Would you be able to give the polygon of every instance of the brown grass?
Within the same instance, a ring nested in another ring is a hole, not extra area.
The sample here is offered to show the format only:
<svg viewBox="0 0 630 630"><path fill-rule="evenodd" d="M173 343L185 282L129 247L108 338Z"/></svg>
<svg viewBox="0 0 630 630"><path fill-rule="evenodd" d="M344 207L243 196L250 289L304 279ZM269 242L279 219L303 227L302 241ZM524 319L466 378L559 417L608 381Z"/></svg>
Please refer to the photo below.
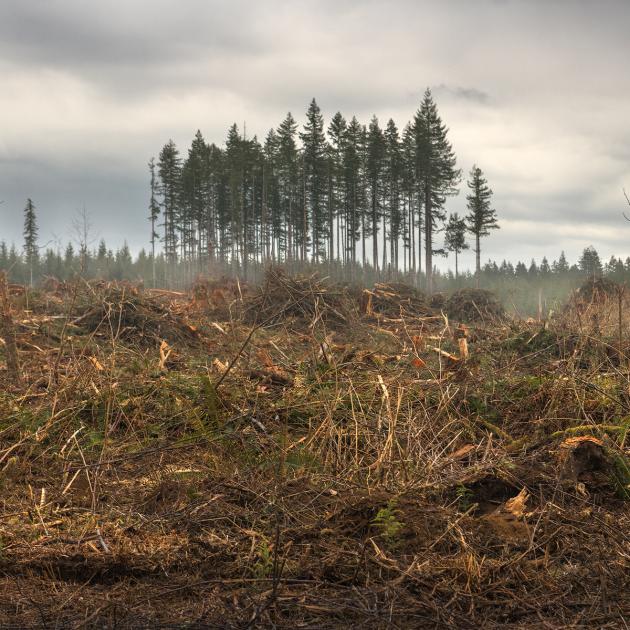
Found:
<svg viewBox="0 0 630 630"><path fill-rule="evenodd" d="M463 329L419 296L392 286L377 287L368 313L365 295L317 280L276 276L261 287L199 286L192 295L145 291L131 286L78 284L10 297L23 381L11 384L0 348L0 480L3 489L0 519L0 620L21 627L344 627L359 623L366 627L621 627L630 613L628 428L630 415L625 302L619 336L618 309L600 307L598 320L572 308L546 322L487 321ZM461 335L467 336L470 358L459 358Z"/></svg>

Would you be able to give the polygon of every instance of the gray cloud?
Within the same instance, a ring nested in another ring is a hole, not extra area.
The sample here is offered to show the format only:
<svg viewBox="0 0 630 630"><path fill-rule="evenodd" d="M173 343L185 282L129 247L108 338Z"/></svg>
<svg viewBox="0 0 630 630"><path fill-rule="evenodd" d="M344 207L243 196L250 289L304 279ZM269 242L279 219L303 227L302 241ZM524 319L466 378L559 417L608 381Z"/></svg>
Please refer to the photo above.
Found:
<svg viewBox="0 0 630 630"><path fill-rule="evenodd" d="M476 88L449 85L441 83L433 89L433 92L436 97L442 97L466 100L481 104L487 104L491 98L488 93Z"/></svg>
<svg viewBox="0 0 630 630"><path fill-rule="evenodd" d="M290 110L300 121L311 97L316 96L327 118L338 110L366 121L375 113L383 122L392 116L401 128L414 114L426 85L432 87L464 173L476 162L488 173L504 228L487 240L486 254L495 258L556 256L562 248L574 259L583 245L593 243L604 254L624 254L623 185L630 189L630 131L625 124L630 87L624 77L630 50L630 3L624 0L585 1L450 0L342 1L269 0L265 2L204 0L111 0L102 4L77 0L4 0L0 5L0 200L0 239L21 241L21 210L27 196L39 207L43 238L69 236L72 217L85 202L96 232L115 245L125 237L136 250L146 242L146 161L172 136L183 152L198 127L209 139L220 143L233 120L262 136ZM448 203L451 210L465 211L465 186L463 193Z"/></svg>

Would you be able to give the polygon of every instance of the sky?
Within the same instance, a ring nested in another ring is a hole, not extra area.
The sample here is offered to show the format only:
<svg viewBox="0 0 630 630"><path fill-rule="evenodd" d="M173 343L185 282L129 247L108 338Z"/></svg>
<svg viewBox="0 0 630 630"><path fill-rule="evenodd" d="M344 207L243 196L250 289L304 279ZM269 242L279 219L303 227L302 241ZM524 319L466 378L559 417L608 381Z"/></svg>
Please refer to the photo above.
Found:
<svg viewBox="0 0 630 630"><path fill-rule="evenodd" d="M148 244L148 162L171 137L184 153L198 128L209 142L223 143L231 123L246 124L247 134L262 137L291 111L301 124L309 101L315 96L328 122L336 110L367 123L375 113L384 125L391 116L401 127L414 116L426 86L431 88L464 175L477 163L490 182L501 228L482 242L482 260L555 259L563 249L571 263L585 247L593 244L603 258L630 255L630 224L624 220L624 187L630 189L630 74L630 2L626 0L355 0L249 0L106 0L1 0L0 5L0 223L0 239L22 245L22 212L28 196L37 205L41 243L63 244L76 237L77 218L84 208L89 219L91 240L105 239L114 248L126 240L134 251ZM447 211L465 213L465 180L459 196L448 200ZM472 266L474 253L463 255L463 266Z"/></svg>

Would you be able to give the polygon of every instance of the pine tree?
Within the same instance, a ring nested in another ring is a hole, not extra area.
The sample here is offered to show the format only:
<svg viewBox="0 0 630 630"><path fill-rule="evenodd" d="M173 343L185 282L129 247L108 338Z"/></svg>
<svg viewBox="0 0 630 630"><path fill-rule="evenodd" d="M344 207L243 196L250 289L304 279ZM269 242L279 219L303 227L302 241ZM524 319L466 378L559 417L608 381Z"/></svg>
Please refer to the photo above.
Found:
<svg viewBox="0 0 630 630"><path fill-rule="evenodd" d="M582 273L592 278L601 276L603 271L601 260L597 252L593 246L589 246L583 250L583 252L578 262L578 267Z"/></svg>
<svg viewBox="0 0 630 630"><path fill-rule="evenodd" d="M420 251L421 239L420 240L422 223L420 214L416 216L416 212L419 208L417 202L418 193L417 181L415 137L413 127L409 123L403 130L401 149L401 186L404 198L403 207L403 236L404 246L407 252L405 258L404 271L410 270L415 274L418 262L420 272L422 267ZM416 218L418 226L417 239L416 236Z"/></svg>
<svg viewBox="0 0 630 630"><path fill-rule="evenodd" d="M491 200L493 192L483 174L482 170L475 165L471 169L467 185L471 192L467 196L467 205L469 212L466 218L469 232L475 237L475 244L477 285L478 285L480 272L480 239L485 236L488 236L491 230L499 228L497 221L496 211L491 206Z"/></svg>
<svg viewBox="0 0 630 630"><path fill-rule="evenodd" d="M34 270L39 261L39 250L37 242L38 230L37 221L35 211L35 206L29 197L24 212L24 228L23 232L24 238L24 250L25 260L27 264L29 275L29 283L32 288L33 280Z"/></svg>
<svg viewBox="0 0 630 630"><path fill-rule="evenodd" d="M285 260L292 261L298 257L297 253L298 235L297 230L299 224L297 219L298 203L298 189L299 167L298 151L296 143L297 125L290 111L277 129L278 151L278 169L280 208L281 219L286 229L281 235L281 241L278 248L284 252Z"/></svg>
<svg viewBox="0 0 630 630"><path fill-rule="evenodd" d="M390 260L391 266L397 270L399 265L398 250L402 227L402 216L400 210L402 169L402 161L401 144L398 130L394 121L389 119L385 132L385 165L384 169L385 207L383 215L383 233L385 233L385 220L389 222ZM386 256L384 250L383 261L383 267L385 267Z"/></svg>
<svg viewBox="0 0 630 630"><path fill-rule="evenodd" d="M270 129L266 137L263 151L264 155L263 169L261 217L261 232L263 260L276 259L276 244L282 232L282 227L280 223L279 202L279 186L278 177L279 155L279 137L274 129Z"/></svg>
<svg viewBox="0 0 630 630"><path fill-rule="evenodd" d="M163 148L159 156L158 169L160 180L160 192L162 196L164 239L164 251L167 261L172 264L176 262L178 257L178 232L180 228L181 212L181 159L175 144L171 139Z"/></svg>
<svg viewBox="0 0 630 630"><path fill-rule="evenodd" d="M541 276L547 276L550 274L551 270L548 260L545 255L542 259L539 269Z"/></svg>
<svg viewBox="0 0 630 630"><path fill-rule="evenodd" d="M150 184L149 219L151 227L151 235L150 239L151 247L152 271L152 286L156 289L156 272L155 259L156 253L155 249L156 241L159 237L157 230L157 222L160 212L160 206L157 198L158 192L158 188L156 176L156 170L155 159L152 157L148 164L150 173ZM106 253L105 243L102 240L101 242L105 250L102 257L104 261ZM99 254L99 260L102 258ZM100 255L100 246L99 253Z"/></svg>
<svg viewBox="0 0 630 630"><path fill-rule="evenodd" d="M242 243L244 206L244 142L239 133L237 125L233 124L229 129L226 144L226 161L229 214L228 225L226 237L231 249L230 258L232 265L237 265L242 251Z"/></svg>
<svg viewBox="0 0 630 630"><path fill-rule="evenodd" d="M336 240L337 250L336 256L338 260L342 249L341 236L343 227L342 222L344 215L343 210L345 206L345 195L343 163L347 122L339 111L332 118L327 131L329 139L329 189L328 193L329 215L329 225L331 246L330 257L332 261L335 257L334 244ZM334 230L336 226L336 235Z"/></svg>
<svg viewBox="0 0 630 630"><path fill-rule="evenodd" d="M361 235L361 218L363 214L365 190L363 185L364 173L364 165L363 160L365 141L365 133L364 129L357 119L353 117L345 130L344 149L344 196L346 201L345 236L346 261L354 266L356 262L356 251L357 243Z"/></svg>
<svg viewBox="0 0 630 630"><path fill-rule="evenodd" d="M559 259L552 264L552 271L557 274L566 274L569 270L569 265L566 259L564 251L562 251L560 255Z"/></svg>
<svg viewBox="0 0 630 630"><path fill-rule="evenodd" d="M427 292L432 294L433 286L433 232L446 217L444 207L446 197L458 194L456 187L460 180L461 172L456 167L456 158L451 145L447 138L448 130L440 118L430 90L426 89L422 104L414 119L414 129L416 149L416 175L424 211L425 261Z"/></svg>
<svg viewBox="0 0 630 630"><path fill-rule="evenodd" d="M465 220L460 218L458 214L456 213L450 215L445 231L445 249L449 252L455 253L455 278L457 281L458 275L458 255L464 250L469 249L469 245L466 243L465 238L467 229Z"/></svg>
<svg viewBox="0 0 630 630"><path fill-rule="evenodd" d="M317 263L324 254L325 248L325 240L329 232L327 228L328 214L326 210L326 158L327 147L324 132L324 122L319 106L314 98L310 104L306 115L307 121L300 136L303 146L304 180L305 200L304 225L305 229L310 217L312 258Z"/></svg>
<svg viewBox="0 0 630 630"><path fill-rule="evenodd" d="M378 250L379 232L379 223L382 213L382 195L381 186L382 174L385 164L385 154L386 148L384 135L380 127L377 117L373 116L370 122L367 136L366 159L366 167L370 199L370 223L366 234L372 237L372 264L377 272L379 268ZM384 234L383 242L386 243Z"/></svg>
<svg viewBox="0 0 630 630"><path fill-rule="evenodd" d="M209 149L199 129L196 133L181 171L181 188L182 198L180 224L182 251L184 257L198 263L204 258L207 251L208 202L209 192L209 166L208 153Z"/></svg>

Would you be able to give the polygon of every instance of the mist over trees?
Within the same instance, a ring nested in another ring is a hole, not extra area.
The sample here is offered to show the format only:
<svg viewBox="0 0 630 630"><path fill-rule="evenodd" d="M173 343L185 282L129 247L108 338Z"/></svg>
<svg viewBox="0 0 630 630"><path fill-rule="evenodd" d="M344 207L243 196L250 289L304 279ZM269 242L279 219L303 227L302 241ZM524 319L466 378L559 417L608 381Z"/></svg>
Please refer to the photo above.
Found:
<svg viewBox="0 0 630 630"><path fill-rule="evenodd" d="M373 276L415 273L431 293L434 273L433 255L446 253L436 246L437 234L444 230L446 199L457 194L462 172L456 167L456 157L431 93L427 89L417 112L401 133L392 118L383 126L375 115L366 126L353 117L349 121L338 111L327 125L315 98L309 105L301 128L289 112L276 129L270 129L262 143L256 136L249 138L233 123L223 147L207 142L198 130L184 159L172 141L166 142L156 161L150 160L150 216L153 253L158 231L165 259L170 263L184 264L193 274L215 265L248 278L253 267L276 262L290 267L323 264L350 279L365 276L366 269Z"/></svg>
<svg viewBox="0 0 630 630"><path fill-rule="evenodd" d="M375 115L365 124L336 112L327 124L315 99L310 102L302 125L289 113L261 141L232 124L222 147L207 141L199 130L184 153L170 139L148 163L146 215L148 251L143 248L134 258L126 243L114 251L104 241L94 244L86 211L73 224L76 237L63 248L39 245L36 206L29 198L23 210L24 238L22 249L0 241L0 270L8 270L11 280L31 284L49 276L64 281L76 275L106 279L141 281L150 286L183 286L206 274L232 274L257 281L268 264L282 264L291 271L317 270L342 280L369 283L382 279L399 280L434 291L475 285L493 289L527 311L543 291L550 300L564 295L586 277L604 275L623 281L630 279L630 259L603 262L593 247L586 248L578 261L571 266L562 252L556 261L481 263L483 239L499 227L492 189L481 167L473 164L466 181L467 214L447 213L447 200L458 193L462 177L448 134L429 89L414 116L401 130L392 118L383 125ZM460 254L471 247L475 253L475 271L460 271ZM452 256L455 273L439 271L434 264L434 256Z"/></svg>

